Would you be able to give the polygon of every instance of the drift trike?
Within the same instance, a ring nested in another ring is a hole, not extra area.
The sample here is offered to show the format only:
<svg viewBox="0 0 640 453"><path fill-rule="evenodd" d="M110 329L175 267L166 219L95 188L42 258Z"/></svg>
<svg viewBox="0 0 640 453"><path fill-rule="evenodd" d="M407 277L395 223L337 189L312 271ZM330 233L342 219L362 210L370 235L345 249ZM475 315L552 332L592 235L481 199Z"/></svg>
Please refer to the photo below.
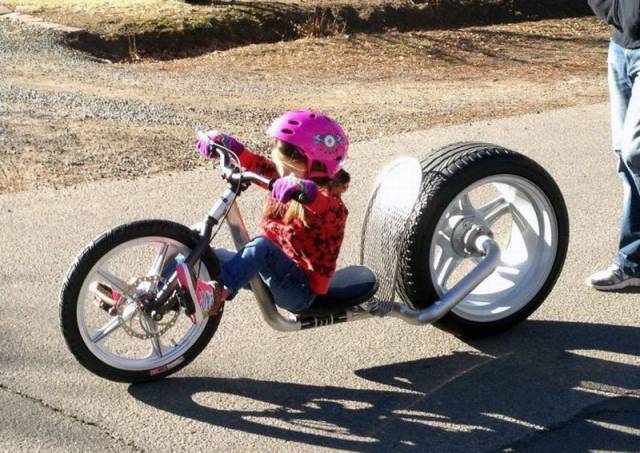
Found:
<svg viewBox="0 0 640 453"><path fill-rule="evenodd" d="M528 317L546 298L559 276L567 251L569 232L567 210L559 188L547 172L534 161L514 151L486 143L458 143L442 148L423 159L402 157L389 164L377 178L366 209L361 238L360 264L339 269L332 279L328 293L317 297L311 307L300 313L289 313L279 308L259 276L250 282L264 320L276 330L290 332L376 317L398 318L415 325L433 324L459 336L483 336L500 333ZM72 265L62 287L60 303L61 328L68 347L81 364L95 374L111 380L129 382L149 381L167 376L188 365L205 348L217 330L224 310L212 317L203 317L194 295L177 283L176 264L184 261L200 279L210 279L219 273L219 261L211 245L225 220L238 250L250 239L236 200L253 185L269 187L271 182L260 175L242 170L237 157L228 149L214 143L220 158L218 162L226 187L205 218L196 228L164 220L142 220L118 226L99 236L83 250Z"/></svg>

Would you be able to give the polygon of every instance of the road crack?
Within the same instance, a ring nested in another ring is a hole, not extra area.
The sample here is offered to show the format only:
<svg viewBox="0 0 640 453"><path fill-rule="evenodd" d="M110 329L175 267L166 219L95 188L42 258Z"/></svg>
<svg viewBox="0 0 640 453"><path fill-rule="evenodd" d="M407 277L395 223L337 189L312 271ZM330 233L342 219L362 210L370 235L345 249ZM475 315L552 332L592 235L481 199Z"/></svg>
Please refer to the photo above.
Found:
<svg viewBox="0 0 640 453"><path fill-rule="evenodd" d="M8 392L12 394L33 402L42 407L52 411L80 424L98 429L103 433L117 442L130 448L132 451L136 452L145 453L144 449L137 446L132 441L128 441L120 437L105 427L97 423L83 419L60 408L53 406L41 399L27 394L21 391L13 389L2 383L0 383L0 389Z"/></svg>
<svg viewBox="0 0 640 453"><path fill-rule="evenodd" d="M494 449L488 450L484 453L492 453L516 451L527 447L538 441L546 435L563 430L571 425L599 415L607 414L640 413L640 410L600 408L600 407L620 398L631 397L640 398L640 392L635 391L621 392L613 392L609 391L609 393L615 396L601 400L585 407L566 420L552 424L544 429L533 432L521 438Z"/></svg>
<svg viewBox="0 0 640 453"><path fill-rule="evenodd" d="M429 397L456 380L469 373L489 363L493 363L497 360L503 359L512 355L513 355L513 351L502 356L496 357L487 355L483 357L487 360L472 365L451 376L443 382L435 386L435 387L424 393L418 393L419 397L417 398L409 404L402 407L398 407L393 410L393 415L389 417L380 423L371 430L368 435L373 436L378 435L387 429L389 425L390 425L403 417L402 412L413 409L415 407L420 405Z"/></svg>

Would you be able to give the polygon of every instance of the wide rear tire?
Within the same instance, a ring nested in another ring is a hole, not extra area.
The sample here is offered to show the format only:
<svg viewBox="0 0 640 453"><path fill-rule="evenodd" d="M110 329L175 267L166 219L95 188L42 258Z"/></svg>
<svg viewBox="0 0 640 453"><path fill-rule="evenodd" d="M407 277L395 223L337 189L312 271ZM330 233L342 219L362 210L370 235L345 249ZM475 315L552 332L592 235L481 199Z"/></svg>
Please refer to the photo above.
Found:
<svg viewBox="0 0 640 453"><path fill-rule="evenodd" d="M510 328L530 316L548 296L559 276L566 256L569 240L569 222L565 203L557 184L541 166L527 157L502 147L485 143L458 143L440 149L422 161L422 186L419 197L409 219L399 255L398 292L405 303L416 309L423 309L436 301L447 288L439 281L450 277L444 256L452 250L446 245L447 227L453 215L468 216L487 213L492 206L473 207L469 200L485 187L505 192L502 206L498 195L496 205L512 216L513 226L506 225L507 237L502 244L503 261L499 266L493 286L501 289L492 295L490 291L491 285L480 286L437 323L438 327L461 336L477 337L497 334ZM472 259L452 255L451 262L475 265Z"/></svg>

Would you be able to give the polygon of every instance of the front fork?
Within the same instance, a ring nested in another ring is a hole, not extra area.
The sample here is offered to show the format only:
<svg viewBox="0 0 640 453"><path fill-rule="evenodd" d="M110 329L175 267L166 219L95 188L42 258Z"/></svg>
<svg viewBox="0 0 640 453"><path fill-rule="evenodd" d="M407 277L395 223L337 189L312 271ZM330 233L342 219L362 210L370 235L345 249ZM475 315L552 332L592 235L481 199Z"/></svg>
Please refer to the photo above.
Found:
<svg viewBox="0 0 640 453"><path fill-rule="evenodd" d="M200 238L197 242L196 245L185 259L185 263L191 268L199 261L204 253L209 249L214 227L219 224L220 219L224 217L227 212L231 213L232 210L238 210L235 200L237 196L237 191L232 187L226 189L222 196L218 199L204 220ZM153 300L145 301L142 306L145 313L155 319L160 318L171 309L171 304L168 302L173 294L178 284L177 272L173 272L167 281L166 285L161 289Z"/></svg>

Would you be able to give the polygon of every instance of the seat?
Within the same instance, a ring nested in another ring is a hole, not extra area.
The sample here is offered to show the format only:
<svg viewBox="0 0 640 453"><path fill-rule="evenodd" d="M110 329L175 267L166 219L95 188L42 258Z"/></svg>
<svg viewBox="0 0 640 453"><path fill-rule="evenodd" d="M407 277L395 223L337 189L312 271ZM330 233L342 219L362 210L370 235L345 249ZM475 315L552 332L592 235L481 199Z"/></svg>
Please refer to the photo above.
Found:
<svg viewBox="0 0 640 453"><path fill-rule="evenodd" d="M330 282L327 294L317 296L312 305L302 312L298 313L299 318L323 316L337 314L343 312L347 309L365 302L374 296L378 288L378 283L375 274L368 268L364 266L350 266L339 270L335 273Z"/></svg>

